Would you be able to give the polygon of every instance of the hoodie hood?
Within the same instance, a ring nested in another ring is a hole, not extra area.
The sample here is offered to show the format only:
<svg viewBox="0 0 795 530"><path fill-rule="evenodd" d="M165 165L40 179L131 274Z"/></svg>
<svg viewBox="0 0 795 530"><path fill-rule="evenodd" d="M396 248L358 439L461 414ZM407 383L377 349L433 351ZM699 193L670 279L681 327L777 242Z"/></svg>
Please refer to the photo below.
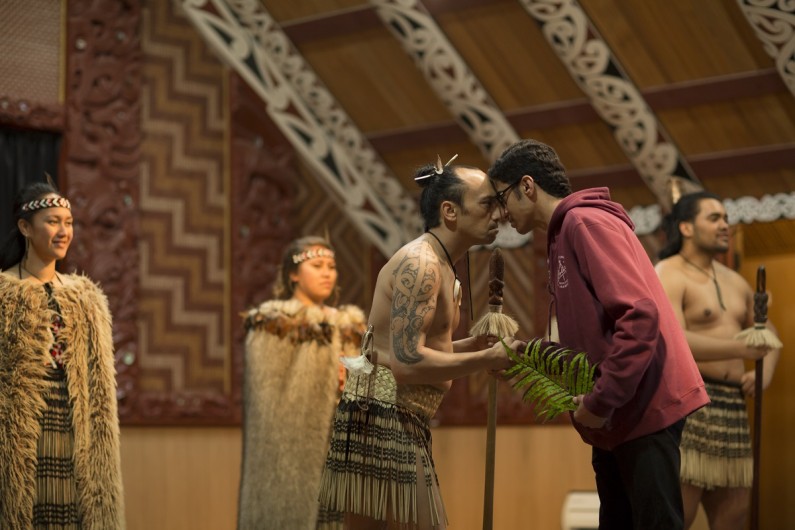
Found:
<svg viewBox="0 0 795 530"><path fill-rule="evenodd" d="M621 204L611 200L610 196L609 189L605 187L580 190L573 193L564 198L558 205L553 212L548 229L548 240L551 241L552 237L559 232L561 225L566 214L569 210L580 207L598 208L620 219L629 226L630 230L634 231L634 224Z"/></svg>

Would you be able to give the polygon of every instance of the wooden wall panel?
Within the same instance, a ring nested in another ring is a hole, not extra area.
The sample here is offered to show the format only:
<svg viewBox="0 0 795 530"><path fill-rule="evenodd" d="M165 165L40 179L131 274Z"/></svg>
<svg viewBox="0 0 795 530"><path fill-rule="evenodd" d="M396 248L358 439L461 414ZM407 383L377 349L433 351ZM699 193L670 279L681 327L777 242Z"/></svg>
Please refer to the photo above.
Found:
<svg viewBox="0 0 795 530"><path fill-rule="evenodd" d="M195 529L234 530L236 523L242 440L240 430L233 428L127 428L122 429L122 462L128 530L191 530ZM559 527L561 507L566 493L572 490L590 490L594 489L590 459L590 451L571 427L547 427L539 429L503 427L497 429L495 505L495 529L520 528L554 529ZM485 428L438 428L433 430L434 457L451 527L460 530L480 530L482 518L485 448Z"/></svg>
<svg viewBox="0 0 795 530"><path fill-rule="evenodd" d="M126 422L163 423L182 421L234 422L236 410L232 403L230 318L229 237L230 196L225 68L210 53L173 2L148 2L143 11L142 38L144 90L141 125L144 136L142 144L140 226L142 231L139 266L141 285L138 331L140 342L137 388L130 396L136 406L125 418Z"/></svg>
<svg viewBox="0 0 795 530"><path fill-rule="evenodd" d="M121 434L121 459L125 501L127 530L234 530L236 525L242 442L241 429L228 427L222 428L164 428L123 427Z"/></svg>
<svg viewBox="0 0 795 530"><path fill-rule="evenodd" d="M769 319L777 328L784 347L770 386L764 394L762 412L760 490L760 528L795 528L795 483L791 480L795 473L795 454L792 450L792 441L795 437L795 425L791 420L795 415L795 357L795 313L792 294L795 290L795 254L747 257L739 271L753 287L756 283L756 270L759 265L766 266L767 288L771 295L768 314ZM754 368L751 362L749 369ZM748 406L753 410L752 403Z"/></svg>
<svg viewBox="0 0 795 530"><path fill-rule="evenodd" d="M127 411L127 399L134 387L135 365L139 342L136 330L138 311L138 246L139 236L138 215L140 146L141 138L139 115L141 107L140 0L90 0L66 3L66 101L60 176L65 184L65 195L72 201L76 237L70 248L64 269L83 272L100 284L107 297L114 320L113 336L116 349L116 365L119 375L119 410L122 415Z"/></svg>

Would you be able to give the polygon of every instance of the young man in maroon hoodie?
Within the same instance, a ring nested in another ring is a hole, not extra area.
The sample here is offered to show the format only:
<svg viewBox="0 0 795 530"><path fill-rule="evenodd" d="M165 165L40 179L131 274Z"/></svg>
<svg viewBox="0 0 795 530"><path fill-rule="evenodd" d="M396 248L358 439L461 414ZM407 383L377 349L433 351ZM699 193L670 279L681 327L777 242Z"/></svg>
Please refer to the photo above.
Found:
<svg viewBox="0 0 795 530"><path fill-rule="evenodd" d="M572 193L562 162L551 147L533 140L523 140L506 149L488 172L499 203L517 232L546 231L550 288L561 344L576 351L586 351L591 361L599 364L593 392L574 399L578 406L572 422L585 442L593 446L592 460L600 502L600 529L672 530L683 529L683 510L679 479L679 444L685 416L710 402L682 330L652 264L633 230L633 224L620 204L611 201L607 188L588 189Z"/></svg>

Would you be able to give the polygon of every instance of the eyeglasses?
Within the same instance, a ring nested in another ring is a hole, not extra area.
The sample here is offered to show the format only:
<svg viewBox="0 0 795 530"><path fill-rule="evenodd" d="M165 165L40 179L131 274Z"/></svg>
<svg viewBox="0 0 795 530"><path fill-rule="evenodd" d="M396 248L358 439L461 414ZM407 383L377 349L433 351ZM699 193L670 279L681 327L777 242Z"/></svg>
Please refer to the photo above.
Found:
<svg viewBox="0 0 795 530"><path fill-rule="evenodd" d="M516 187L521 183L521 179L501 190L497 190L496 186L493 180L490 181L491 185L495 192L494 199L503 209L507 208L507 201L506 196L512 189Z"/></svg>

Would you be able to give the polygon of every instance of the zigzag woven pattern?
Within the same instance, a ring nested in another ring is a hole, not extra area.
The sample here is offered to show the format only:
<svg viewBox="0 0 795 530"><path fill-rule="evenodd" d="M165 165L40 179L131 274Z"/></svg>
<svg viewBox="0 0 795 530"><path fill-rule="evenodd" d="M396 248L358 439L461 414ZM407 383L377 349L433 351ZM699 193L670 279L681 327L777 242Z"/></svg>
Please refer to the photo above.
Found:
<svg viewBox="0 0 795 530"><path fill-rule="evenodd" d="M49 197L42 199L38 199L22 204L20 208L22 212L31 212L43 209L55 207L59 207L71 209L70 201L62 197Z"/></svg>
<svg viewBox="0 0 795 530"><path fill-rule="evenodd" d="M174 396L181 392L220 395L228 393L230 384L229 305L226 232L228 177L225 173L223 67L210 53L173 2L152 2L142 12L142 48L144 55L142 106L141 222L140 267L141 284L139 328L140 348L139 362L141 390Z"/></svg>

